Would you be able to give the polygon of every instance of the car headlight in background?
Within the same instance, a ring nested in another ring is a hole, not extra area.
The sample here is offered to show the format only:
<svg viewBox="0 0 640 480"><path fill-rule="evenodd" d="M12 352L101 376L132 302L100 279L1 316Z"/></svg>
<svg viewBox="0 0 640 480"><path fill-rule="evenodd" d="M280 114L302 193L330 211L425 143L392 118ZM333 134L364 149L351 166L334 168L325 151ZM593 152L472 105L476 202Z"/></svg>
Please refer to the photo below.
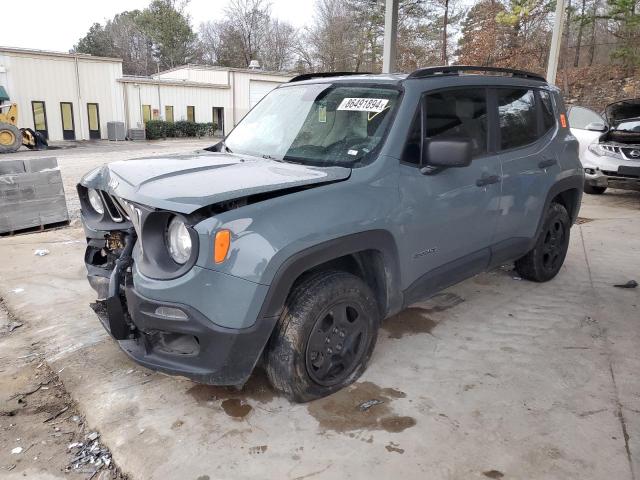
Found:
<svg viewBox="0 0 640 480"><path fill-rule="evenodd" d="M171 258L178 264L184 264L191 258L192 248L192 241L188 230L184 222L178 217L173 217L169 223L166 234L167 246Z"/></svg>
<svg viewBox="0 0 640 480"><path fill-rule="evenodd" d="M101 197L99 193L94 189L88 189L88 196L89 202L92 208L100 215L104 214L104 205Z"/></svg>
<svg viewBox="0 0 640 480"><path fill-rule="evenodd" d="M593 143L588 146L588 150L592 153L597 156L606 156L618 159L621 159L622 157L619 151L616 147L609 145L597 143Z"/></svg>

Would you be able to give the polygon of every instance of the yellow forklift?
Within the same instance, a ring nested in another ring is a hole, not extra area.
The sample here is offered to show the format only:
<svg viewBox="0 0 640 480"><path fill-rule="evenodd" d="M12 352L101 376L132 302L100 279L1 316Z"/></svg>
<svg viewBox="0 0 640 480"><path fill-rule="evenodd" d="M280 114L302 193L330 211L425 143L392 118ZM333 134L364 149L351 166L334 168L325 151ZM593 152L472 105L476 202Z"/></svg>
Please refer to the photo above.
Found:
<svg viewBox="0 0 640 480"><path fill-rule="evenodd" d="M43 150L47 148L48 144L46 138L41 133L37 132L30 128L17 128L18 118L18 109L17 104L13 103L3 104L2 102L9 99L4 90L0 85L0 153L9 153L17 151L23 145L32 150Z"/></svg>

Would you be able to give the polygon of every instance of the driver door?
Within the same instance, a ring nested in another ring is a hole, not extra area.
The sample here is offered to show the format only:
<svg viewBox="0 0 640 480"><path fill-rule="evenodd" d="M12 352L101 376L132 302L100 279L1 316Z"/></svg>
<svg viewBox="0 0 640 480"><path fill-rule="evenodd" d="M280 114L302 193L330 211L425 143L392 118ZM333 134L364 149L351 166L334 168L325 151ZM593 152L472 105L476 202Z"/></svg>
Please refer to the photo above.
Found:
<svg viewBox="0 0 640 480"><path fill-rule="evenodd" d="M403 289L405 293L405 303L409 304L485 269L488 265L499 211L498 207L501 184L501 169L499 159L491 145L490 125L491 119L487 89L483 87L467 87L429 93L423 96L420 111L415 117L404 152L399 177L401 198L400 239L401 256L403 264ZM472 140L472 163L465 167L444 169L426 174L421 161L421 150L428 141L449 138L464 138Z"/></svg>

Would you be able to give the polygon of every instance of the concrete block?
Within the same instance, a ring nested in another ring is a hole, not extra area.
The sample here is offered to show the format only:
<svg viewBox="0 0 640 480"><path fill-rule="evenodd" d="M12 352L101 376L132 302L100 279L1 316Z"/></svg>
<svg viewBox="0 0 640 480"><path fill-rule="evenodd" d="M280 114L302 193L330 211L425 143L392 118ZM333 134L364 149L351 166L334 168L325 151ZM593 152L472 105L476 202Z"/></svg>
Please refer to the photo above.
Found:
<svg viewBox="0 0 640 480"><path fill-rule="evenodd" d="M44 170L58 169L57 157L44 157L46 158L41 158L26 160L24 160L24 171L27 173L33 173L40 172Z"/></svg>
<svg viewBox="0 0 640 480"><path fill-rule="evenodd" d="M11 174L17 174L25 172L25 168L24 164L22 160L0 160L0 175Z"/></svg>

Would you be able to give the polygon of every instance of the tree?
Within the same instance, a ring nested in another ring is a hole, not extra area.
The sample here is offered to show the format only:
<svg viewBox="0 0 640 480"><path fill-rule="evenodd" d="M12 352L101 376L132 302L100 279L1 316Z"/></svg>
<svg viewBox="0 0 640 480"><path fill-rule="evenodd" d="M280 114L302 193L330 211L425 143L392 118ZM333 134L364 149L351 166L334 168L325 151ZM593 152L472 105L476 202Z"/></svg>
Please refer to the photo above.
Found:
<svg viewBox="0 0 640 480"><path fill-rule="evenodd" d="M143 10L138 21L141 28L152 41L154 56L161 67L169 68L190 63L197 59L197 37L191 27L188 15L183 12L188 1L179 3L175 0L153 0L149 6Z"/></svg>
<svg viewBox="0 0 640 480"><path fill-rule="evenodd" d="M500 65L509 56L507 45L507 27L497 21L497 17L505 12L503 5L496 0L479 0L468 12L462 24L462 33L458 45L458 63L464 64L488 66L493 65Z"/></svg>
<svg viewBox="0 0 640 480"><path fill-rule="evenodd" d="M83 53L96 56L111 57L115 55L115 49L109 32L99 23L94 23L89 29L86 35L78 41L78 43L73 47L72 52Z"/></svg>

